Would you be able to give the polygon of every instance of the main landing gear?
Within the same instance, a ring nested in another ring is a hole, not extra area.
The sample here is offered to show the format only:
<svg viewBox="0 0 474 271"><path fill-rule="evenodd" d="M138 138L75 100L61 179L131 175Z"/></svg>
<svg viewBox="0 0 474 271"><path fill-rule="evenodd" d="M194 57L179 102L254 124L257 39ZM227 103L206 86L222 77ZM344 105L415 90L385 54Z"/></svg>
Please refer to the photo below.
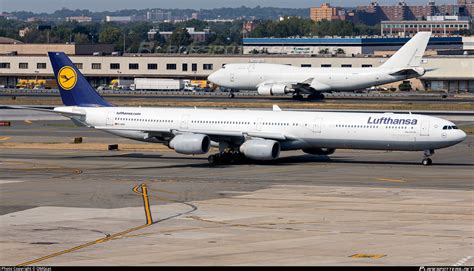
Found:
<svg viewBox="0 0 474 271"><path fill-rule="evenodd" d="M310 93L307 97L307 100L321 100L325 98L324 94L319 92L311 94ZM303 100L304 98L304 96L303 95L298 93L294 93L292 97L293 99L298 100Z"/></svg>
<svg viewBox="0 0 474 271"><path fill-rule="evenodd" d="M435 153L434 150L425 150L424 153L424 159L422 161L422 165L427 166L432 165L432 159L428 158L431 156Z"/></svg>
<svg viewBox="0 0 474 271"><path fill-rule="evenodd" d="M224 151L226 152L221 152L216 154L210 155L208 158L208 162L212 165L232 164L245 162L246 158L245 155L238 151Z"/></svg>

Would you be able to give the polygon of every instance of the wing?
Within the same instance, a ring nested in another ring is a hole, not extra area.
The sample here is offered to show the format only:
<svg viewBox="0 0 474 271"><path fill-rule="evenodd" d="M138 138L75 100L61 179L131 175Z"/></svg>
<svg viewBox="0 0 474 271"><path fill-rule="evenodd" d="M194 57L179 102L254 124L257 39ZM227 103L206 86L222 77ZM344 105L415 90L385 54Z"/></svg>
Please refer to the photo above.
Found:
<svg viewBox="0 0 474 271"><path fill-rule="evenodd" d="M284 86L304 94L312 94L317 92L328 91L332 88L330 86L322 83L313 78L309 78L301 82L295 81L266 81L258 85L257 88L263 87L267 87L269 89L273 90L273 86ZM284 90L284 93L272 93L275 94L284 94L289 92Z"/></svg>
<svg viewBox="0 0 474 271"><path fill-rule="evenodd" d="M298 83L294 85L293 86L294 89L298 89L299 91L307 94L311 94L317 92L328 91L332 88L331 87L327 85L320 82L313 78L309 78L304 81L300 83Z"/></svg>
<svg viewBox="0 0 474 271"><path fill-rule="evenodd" d="M110 126L97 126L93 128L100 130L123 131L137 131L141 132L146 133L151 137L155 136L160 137L165 135L169 135L173 136L178 134L187 133L204 134L209 136L212 140L219 141L224 140L232 141L238 139L244 139L247 137L255 137L267 139L271 139L279 141L294 140L295 138L290 135L286 135L281 133L273 133L253 131L252 132L240 131L226 131L216 130L184 129L143 129L130 127L130 128Z"/></svg>

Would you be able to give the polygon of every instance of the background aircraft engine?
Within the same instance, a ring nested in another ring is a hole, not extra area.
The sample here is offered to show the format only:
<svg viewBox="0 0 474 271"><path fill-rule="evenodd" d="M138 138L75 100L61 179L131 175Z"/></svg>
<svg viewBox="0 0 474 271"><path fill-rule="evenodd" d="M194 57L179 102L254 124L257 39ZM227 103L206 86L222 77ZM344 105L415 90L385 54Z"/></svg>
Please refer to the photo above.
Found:
<svg viewBox="0 0 474 271"><path fill-rule="evenodd" d="M280 153L280 146L279 142L273 140L255 139L251 139L243 143L240 147L240 151L248 158L256 160L273 160L278 158Z"/></svg>
<svg viewBox="0 0 474 271"><path fill-rule="evenodd" d="M286 85L280 84L276 84L274 85L263 85L258 87L257 91L259 95L282 95L286 94L290 92L290 90Z"/></svg>
<svg viewBox="0 0 474 271"><path fill-rule="evenodd" d="M211 142L210 138L206 135L200 134L181 134L175 136L169 143L170 148L174 149L177 153L186 154L204 154L208 152L210 148Z"/></svg>
<svg viewBox="0 0 474 271"><path fill-rule="evenodd" d="M334 153L336 149L332 148L312 148L310 149L303 149L303 152L310 154L317 155L329 155Z"/></svg>

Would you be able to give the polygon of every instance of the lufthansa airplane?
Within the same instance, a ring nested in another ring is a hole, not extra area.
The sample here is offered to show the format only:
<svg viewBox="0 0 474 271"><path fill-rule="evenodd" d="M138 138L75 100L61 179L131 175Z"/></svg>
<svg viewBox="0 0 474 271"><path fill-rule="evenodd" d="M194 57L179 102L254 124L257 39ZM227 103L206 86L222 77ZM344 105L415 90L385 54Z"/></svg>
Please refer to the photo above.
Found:
<svg viewBox="0 0 474 271"><path fill-rule="evenodd" d="M435 149L445 148L459 143L466 138L466 134L453 123L443 119L418 114L309 112L282 111L276 104L272 110L240 110L218 109L117 107L107 102L93 89L70 59L63 52L48 52L64 105L48 111L61 114L69 118L76 124L96 129L130 139L148 142L165 144L180 154L206 154L212 145L219 148L219 152L209 156L209 163L226 163L245 158L256 160L269 160L278 159L281 151L302 149L305 153L330 155L337 149L395 150L402 151L424 151L423 165L429 165L433 162L428 157L434 154Z"/></svg>
<svg viewBox="0 0 474 271"><path fill-rule="evenodd" d="M420 66L422 58L430 38L431 32L419 32L411 39L390 58L379 67L370 68L322 68L298 67L280 64L260 63L239 63L227 64L222 68L208 76L208 80L216 85L230 89L256 90L259 95L284 95L292 92L294 98L301 99L303 94L309 94L308 99L319 98L324 98L322 92L341 91L352 91L421 76L425 74L425 69Z"/></svg>

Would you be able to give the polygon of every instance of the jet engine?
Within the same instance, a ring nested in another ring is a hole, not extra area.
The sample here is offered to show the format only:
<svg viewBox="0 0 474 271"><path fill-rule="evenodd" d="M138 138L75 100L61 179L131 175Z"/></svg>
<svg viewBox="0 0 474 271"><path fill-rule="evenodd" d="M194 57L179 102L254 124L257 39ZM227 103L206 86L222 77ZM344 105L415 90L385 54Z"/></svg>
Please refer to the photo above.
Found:
<svg viewBox="0 0 474 271"><path fill-rule="evenodd" d="M309 149L301 149L306 153L316 155L329 155L334 153L336 149L332 148L313 148Z"/></svg>
<svg viewBox="0 0 474 271"><path fill-rule="evenodd" d="M239 148L242 153L248 158L256 160L273 160L278 158L280 153L280 146L279 142L273 140L257 139L252 139L244 142Z"/></svg>
<svg viewBox="0 0 474 271"><path fill-rule="evenodd" d="M259 95L283 95L289 93L291 90L286 85L282 84L276 84L272 85L263 85L258 87L257 91Z"/></svg>
<svg viewBox="0 0 474 271"><path fill-rule="evenodd" d="M206 135L200 134L179 134L174 137L169 143L169 147L173 149L178 153L185 154L203 154L208 152L210 148L211 142L210 138Z"/></svg>

